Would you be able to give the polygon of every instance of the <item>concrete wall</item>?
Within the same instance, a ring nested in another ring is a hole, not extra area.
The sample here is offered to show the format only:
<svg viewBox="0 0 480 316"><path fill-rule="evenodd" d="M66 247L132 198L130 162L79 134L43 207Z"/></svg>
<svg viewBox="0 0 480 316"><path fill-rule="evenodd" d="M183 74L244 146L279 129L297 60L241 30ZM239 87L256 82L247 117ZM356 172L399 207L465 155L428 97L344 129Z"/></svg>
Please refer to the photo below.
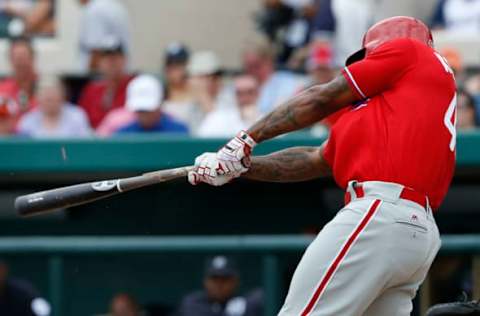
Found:
<svg viewBox="0 0 480 316"><path fill-rule="evenodd" d="M211 49L218 53L225 66L234 67L239 66L239 54L245 39L255 34L254 14L259 10L262 0L120 0L128 8L131 17L133 46L132 67L137 70L150 71L158 71L161 65L163 50L169 42L179 40L187 44L193 49ZM38 52L38 66L41 73L75 72L76 66L76 52L79 20L81 10L77 0L56 0L58 7L57 21L59 26L57 36L53 39L38 39L35 44ZM436 0L379 0L376 6L375 19L401 14L412 15L428 20ZM453 41L457 42L467 64L480 63L480 45L477 39L462 39L460 43L456 37L438 36L439 46L445 46ZM6 41L0 41L0 73L8 72L8 63L6 59Z"/></svg>
<svg viewBox="0 0 480 316"><path fill-rule="evenodd" d="M122 0L130 11L133 29L133 66L139 69L154 70L159 68L163 50L169 42L179 40L187 44L193 49L211 49L220 55L221 59L227 67L239 66L239 52L245 39L255 34L253 18L255 12L259 7L261 0Z"/></svg>
<svg viewBox="0 0 480 316"><path fill-rule="evenodd" d="M164 48L171 41L179 40L189 45L194 49L212 49L220 55L221 59L228 68L238 66L239 62L238 58L240 49L244 40L255 33L253 18L255 12L260 6L260 0L121 0L126 6L130 13L132 28L133 46L132 67L139 70L154 71L159 70ZM79 21L81 10L77 0L57 0L58 8L57 20L59 25L57 37L53 39L40 39L35 42L38 52L38 65L41 72L53 73L60 72L74 72L76 68L76 53ZM6 41L0 41L0 73L8 72L8 64L6 60Z"/></svg>

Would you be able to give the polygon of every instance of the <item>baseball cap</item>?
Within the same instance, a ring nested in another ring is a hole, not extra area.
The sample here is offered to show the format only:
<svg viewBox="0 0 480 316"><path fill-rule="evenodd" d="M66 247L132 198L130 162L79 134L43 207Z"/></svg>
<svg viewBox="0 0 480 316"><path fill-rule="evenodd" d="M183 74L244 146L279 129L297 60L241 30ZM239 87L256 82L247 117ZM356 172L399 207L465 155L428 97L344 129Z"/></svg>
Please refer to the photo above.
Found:
<svg viewBox="0 0 480 316"><path fill-rule="evenodd" d="M220 61L217 55L212 51L201 51L193 54L192 58L190 60L188 67L189 74L193 76L197 76L218 74L222 72Z"/></svg>
<svg viewBox="0 0 480 316"><path fill-rule="evenodd" d="M208 259L205 266L205 276L210 277L231 277L239 275L234 262L231 258L226 256L222 255L218 255Z"/></svg>
<svg viewBox="0 0 480 316"><path fill-rule="evenodd" d="M333 58L332 49L330 45L326 44L319 44L313 46L310 52L310 55L307 61L307 68L311 70L321 67L329 67L327 68L333 67Z"/></svg>
<svg viewBox="0 0 480 316"><path fill-rule="evenodd" d="M111 36L107 37L103 40L95 45L94 44L93 50L95 50L105 54L124 54L125 50L120 39L114 36Z"/></svg>
<svg viewBox="0 0 480 316"><path fill-rule="evenodd" d="M173 42L168 45L165 51L165 64L185 63L187 62L190 54L188 48L184 45L181 43L177 42Z"/></svg>
<svg viewBox="0 0 480 316"><path fill-rule="evenodd" d="M127 89L127 93L126 108L133 112L142 111L146 111L151 112L159 109L163 100L163 89L161 84L158 79L151 75L139 75L132 80L128 85Z"/></svg>

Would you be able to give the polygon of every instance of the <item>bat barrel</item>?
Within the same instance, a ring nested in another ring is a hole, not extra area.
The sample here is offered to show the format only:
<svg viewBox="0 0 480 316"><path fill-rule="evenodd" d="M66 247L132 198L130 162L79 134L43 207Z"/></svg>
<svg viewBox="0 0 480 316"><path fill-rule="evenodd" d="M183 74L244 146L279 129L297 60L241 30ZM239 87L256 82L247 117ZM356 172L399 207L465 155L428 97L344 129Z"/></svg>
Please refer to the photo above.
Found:
<svg viewBox="0 0 480 316"><path fill-rule="evenodd" d="M23 217L35 215L57 209L81 205L119 193L117 186L117 180L109 180L111 181L106 181L91 183L87 183L60 188L31 194L17 197L15 201L15 208L18 214Z"/></svg>
<svg viewBox="0 0 480 316"><path fill-rule="evenodd" d="M189 166L152 172L139 176L127 178L74 185L31 194L18 197L15 201L15 209L19 215L25 217L47 212L57 209L81 205L120 193L163 182L186 176L190 170L193 170L194 166Z"/></svg>

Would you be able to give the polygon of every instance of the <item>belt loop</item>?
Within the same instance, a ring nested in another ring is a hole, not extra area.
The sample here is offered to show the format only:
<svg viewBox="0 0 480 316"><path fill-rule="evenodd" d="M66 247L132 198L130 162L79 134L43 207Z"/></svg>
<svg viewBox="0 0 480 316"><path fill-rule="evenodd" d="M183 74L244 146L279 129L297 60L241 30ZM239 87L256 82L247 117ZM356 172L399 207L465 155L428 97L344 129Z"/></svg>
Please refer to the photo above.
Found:
<svg viewBox="0 0 480 316"><path fill-rule="evenodd" d="M365 193L362 185L361 184L357 185L357 183L355 183L353 188L355 192L356 196L356 198L361 198L365 196Z"/></svg>
<svg viewBox="0 0 480 316"><path fill-rule="evenodd" d="M349 181L348 185L347 186L346 192L344 196L344 201L345 205L349 204L352 200L356 198L356 193L354 189L356 182L354 179L353 181Z"/></svg>
<svg viewBox="0 0 480 316"><path fill-rule="evenodd" d="M356 180L352 180L351 182L350 180L347 186L347 193L351 194L350 195L350 199L352 200L358 197L357 196L355 189L356 184L357 186L357 182Z"/></svg>
<svg viewBox="0 0 480 316"><path fill-rule="evenodd" d="M425 196L426 202L426 210L429 217L433 217L433 214L432 210L429 200L428 196Z"/></svg>

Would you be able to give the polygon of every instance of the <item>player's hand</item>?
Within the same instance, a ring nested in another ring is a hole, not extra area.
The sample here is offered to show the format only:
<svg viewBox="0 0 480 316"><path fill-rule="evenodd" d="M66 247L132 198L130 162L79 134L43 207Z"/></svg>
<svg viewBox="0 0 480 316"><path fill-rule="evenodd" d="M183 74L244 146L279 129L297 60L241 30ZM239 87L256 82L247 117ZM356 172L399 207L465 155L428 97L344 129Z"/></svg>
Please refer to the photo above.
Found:
<svg viewBox="0 0 480 316"><path fill-rule="evenodd" d="M247 172L250 166L251 159L250 158L252 151L256 144L256 143L245 131L241 131L231 140L222 148L218 151L217 156L218 160L225 163L225 168L219 172L226 174L233 173L239 173L241 174Z"/></svg>
<svg viewBox="0 0 480 316"><path fill-rule="evenodd" d="M209 184L213 186L220 186L225 184L229 182L233 179L240 176L241 173L233 171L232 163L228 162L224 162L220 161L217 157L217 153L205 153L195 159L195 170L189 172L188 176L188 180L192 185L196 185L202 182ZM223 170L232 170L227 173Z"/></svg>

